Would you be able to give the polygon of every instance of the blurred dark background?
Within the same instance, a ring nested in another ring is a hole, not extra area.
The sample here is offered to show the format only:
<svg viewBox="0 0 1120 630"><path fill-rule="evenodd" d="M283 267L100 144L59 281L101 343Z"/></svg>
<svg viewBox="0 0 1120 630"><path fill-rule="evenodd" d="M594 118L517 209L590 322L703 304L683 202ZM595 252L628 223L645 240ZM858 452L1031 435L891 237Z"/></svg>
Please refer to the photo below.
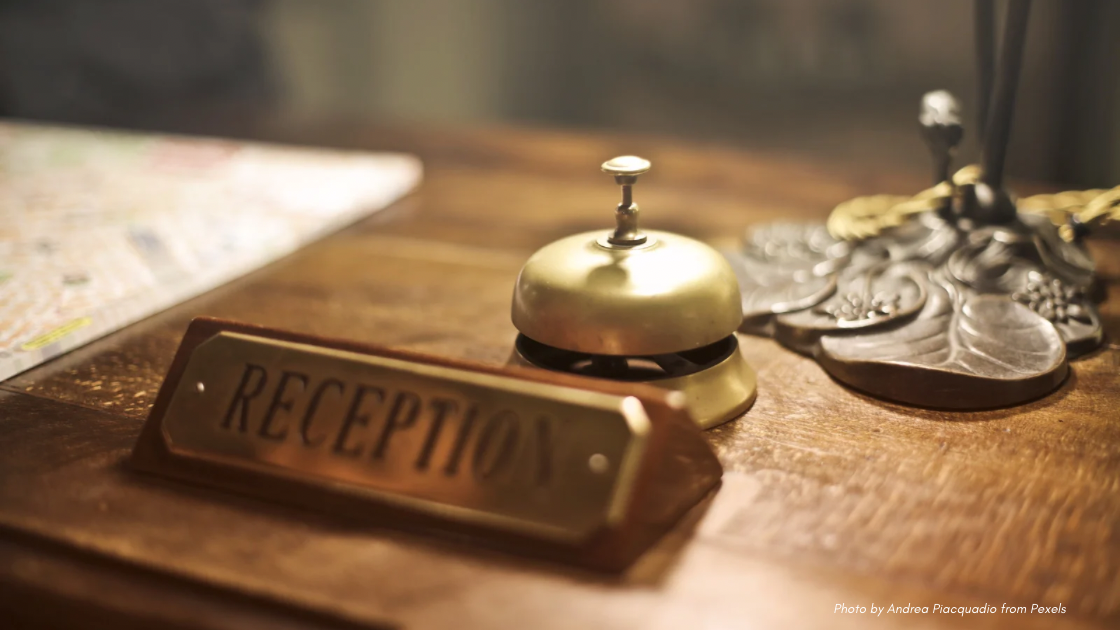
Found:
<svg viewBox="0 0 1120 630"><path fill-rule="evenodd" d="M964 102L967 117L965 158L975 158L975 81L971 0L321 0L0 0L0 114L22 118L177 131L236 130L236 122L262 117L363 120L418 125L525 124L643 132L876 165L899 164L925 169L928 161L915 127L920 94L935 88L948 88ZM1118 79L1120 3L1109 0L1035 0L1009 162L1012 176L1073 186L1110 186L1120 182Z"/></svg>

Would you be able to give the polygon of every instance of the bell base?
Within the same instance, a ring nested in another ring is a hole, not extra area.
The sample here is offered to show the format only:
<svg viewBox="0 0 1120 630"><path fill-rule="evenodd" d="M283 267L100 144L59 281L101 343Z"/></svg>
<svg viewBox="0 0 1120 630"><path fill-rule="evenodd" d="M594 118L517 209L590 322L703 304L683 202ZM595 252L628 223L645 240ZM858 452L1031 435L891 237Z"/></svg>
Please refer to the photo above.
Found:
<svg viewBox="0 0 1120 630"><path fill-rule="evenodd" d="M639 382L672 391L680 391L685 395L687 409L694 422L702 429L709 429L740 416L751 407L757 396L757 375L742 355L736 337L733 335L712 346L722 346L726 349L711 361L679 375L667 375L654 378L634 377L610 378L573 369L563 369L563 362L556 360L558 355L586 361L590 355L566 352L539 343L519 334L508 363L560 372L626 382ZM612 361L627 361L628 357L601 357ZM647 357L635 357L628 360L649 361Z"/></svg>
<svg viewBox="0 0 1120 630"><path fill-rule="evenodd" d="M736 350L720 363L699 372L679 377L649 381L652 385L666 389L680 391L686 395L686 405L692 418L701 429L709 429L740 416L752 406L757 396L757 378L754 371L742 355L736 344Z"/></svg>

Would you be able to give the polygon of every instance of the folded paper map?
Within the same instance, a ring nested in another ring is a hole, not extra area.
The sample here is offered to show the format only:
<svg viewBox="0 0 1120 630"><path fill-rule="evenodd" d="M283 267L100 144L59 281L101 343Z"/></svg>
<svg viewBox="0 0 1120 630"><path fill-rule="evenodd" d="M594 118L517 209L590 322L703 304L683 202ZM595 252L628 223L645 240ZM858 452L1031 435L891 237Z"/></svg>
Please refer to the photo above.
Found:
<svg viewBox="0 0 1120 630"><path fill-rule="evenodd" d="M419 182L422 170L418 159L406 155L310 149L230 141L0 122L0 381L264 265L403 196Z"/></svg>

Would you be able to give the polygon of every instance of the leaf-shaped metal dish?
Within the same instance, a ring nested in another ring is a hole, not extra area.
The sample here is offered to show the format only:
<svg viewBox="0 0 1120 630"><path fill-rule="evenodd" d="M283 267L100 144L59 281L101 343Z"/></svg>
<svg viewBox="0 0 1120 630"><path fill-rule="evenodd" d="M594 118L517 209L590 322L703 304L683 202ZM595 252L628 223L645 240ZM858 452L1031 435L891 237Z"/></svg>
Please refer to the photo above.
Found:
<svg viewBox="0 0 1120 630"><path fill-rule="evenodd" d="M1056 328L1026 307L1003 296L989 295L972 296L959 307L946 289L935 283L922 313L915 320L894 329L857 335L826 335L821 339L817 358L825 369L841 382L875 395L915 405L949 408L978 408L1006 406L1044 395L1061 384L1068 370L1064 348Z"/></svg>

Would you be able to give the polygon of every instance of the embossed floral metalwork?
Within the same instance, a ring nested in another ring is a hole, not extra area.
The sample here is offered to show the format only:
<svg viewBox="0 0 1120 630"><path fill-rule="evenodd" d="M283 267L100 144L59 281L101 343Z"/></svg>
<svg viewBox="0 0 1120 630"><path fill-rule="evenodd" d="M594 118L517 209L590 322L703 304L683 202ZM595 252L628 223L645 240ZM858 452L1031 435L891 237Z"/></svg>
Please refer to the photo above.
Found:
<svg viewBox="0 0 1120 630"><path fill-rule="evenodd" d="M1072 319L1089 325L1093 320L1084 305L1085 294L1081 287L1068 285L1059 278L1048 276L1033 271L1028 274L1026 286L1021 290L1011 294L1012 299L1027 306L1033 311L1051 322L1067 322Z"/></svg>
<svg viewBox="0 0 1120 630"><path fill-rule="evenodd" d="M813 308L816 313L830 316L838 321L847 321L870 320L889 317L898 311L901 298L900 294L894 293L878 294L870 297L862 294L854 293L846 293L840 301Z"/></svg>

